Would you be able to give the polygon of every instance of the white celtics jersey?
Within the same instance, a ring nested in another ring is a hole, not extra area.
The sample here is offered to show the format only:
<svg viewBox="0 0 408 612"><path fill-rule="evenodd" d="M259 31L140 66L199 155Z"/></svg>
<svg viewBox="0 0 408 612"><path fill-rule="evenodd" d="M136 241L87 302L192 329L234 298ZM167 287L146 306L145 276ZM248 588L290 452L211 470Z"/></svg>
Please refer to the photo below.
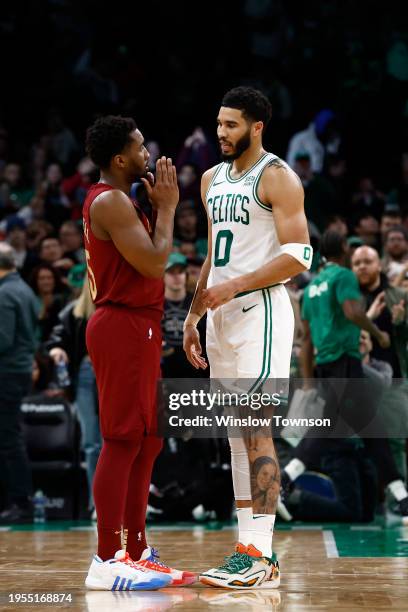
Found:
<svg viewBox="0 0 408 612"><path fill-rule="evenodd" d="M212 239L211 270L208 282L209 287L253 271L269 262L279 254L280 246L271 209L260 201L257 191L263 170L276 156L270 153L265 153L247 172L237 179L231 177L232 163L222 163L217 166L206 195L207 210L212 224Z"/></svg>

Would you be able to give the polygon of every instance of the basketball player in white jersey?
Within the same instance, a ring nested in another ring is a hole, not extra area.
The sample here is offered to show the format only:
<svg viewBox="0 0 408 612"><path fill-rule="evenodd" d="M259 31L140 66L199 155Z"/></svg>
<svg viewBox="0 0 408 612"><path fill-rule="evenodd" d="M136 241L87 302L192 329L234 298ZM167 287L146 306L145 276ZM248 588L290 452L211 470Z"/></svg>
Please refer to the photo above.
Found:
<svg viewBox="0 0 408 612"><path fill-rule="evenodd" d="M295 317L283 282L311 266L312 254L303 204L304 194L300 179L284 162L263 148L262 136L271 116L271 104L261 92L248 87L236 87L224 96L217 120L217 131L223 162L203 174L201 188L202 199L208 215L208 256L204 262L191 308L184 325L184 347L188 360L197 368L205 368L207 364L203 358L197 324L207 310L207 351L212 379L251 379L250 394L260 390L269 379L288 379ZM202 583L227 588L278 588L280 581L278 561L272 551L272 539L280 481L280 472L270 432L267 437L259 438L254 446L244 437L230 437L232 474L238 519L239 536L235 551L220 567L211 569L200 575Z"/></svg>

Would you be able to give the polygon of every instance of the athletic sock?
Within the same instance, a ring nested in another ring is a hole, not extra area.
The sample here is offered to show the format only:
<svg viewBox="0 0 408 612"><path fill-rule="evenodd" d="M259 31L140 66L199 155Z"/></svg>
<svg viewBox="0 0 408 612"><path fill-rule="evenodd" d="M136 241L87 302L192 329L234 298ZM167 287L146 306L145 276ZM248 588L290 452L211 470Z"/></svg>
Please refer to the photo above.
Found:
<svg viewBox="0 0 408 612"><path fill-rule="evenodd" d="M148 501L152 470L156 458L162 447L162 440L155 436L145 436L142 441L140 451L135 460L130 471L125 508L123 526L125 535L127 535L126 549L133 560L138 561L147 546L145 533L146 511Z"/></svg>
<svg viewBox="0 0 408 612"><path fill-rule="evenodd" d="M253 514L251 527L250 530L250 543L265 556L269 558L272 556L272 541L275 519L276 515L268 514Z"/></svg>
<svg viewBox="0 0 408 612"><path fill-rule="evenodd" d="M246 546L251 543L251 532L253 511L251 506L247 508L237 508L238 529L239 531L238 537L238 541L242 544Z"/></svg>
<svg viewBox="0 0 408 612"><path fill-rule="evenodd" d="M388 484L388 487L392 494L398 502L407 497L408 495L407 489L406 489L405 485L402 480L396 480Z"/></svg>
<svg viewBox="0 0 408 612"><path fill-rule="evenodd" d="M292 482L296 480L306 469L305 465L300 459L294 458L285 466L284 470L288 475Z"/></svg>
<svg viewBox="0 0 408 612"><path fill-rule="evenodd" d="M141 441L117 440L104 440L102 448L95 473L93 490L97 517L98 545L98 556L104 561L113 558L116 552L122 548L121 536L128 486L129 476L133 462L139 451Z"/></svg>

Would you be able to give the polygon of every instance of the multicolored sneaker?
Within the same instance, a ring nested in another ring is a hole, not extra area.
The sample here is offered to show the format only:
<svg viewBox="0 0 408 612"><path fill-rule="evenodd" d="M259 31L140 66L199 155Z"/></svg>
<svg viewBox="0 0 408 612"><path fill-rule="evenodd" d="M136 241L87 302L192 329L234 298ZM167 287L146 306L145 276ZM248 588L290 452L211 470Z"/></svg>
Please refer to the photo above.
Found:
<svg viewBox="0 0 408 612"><path fill-rule="evenodd" d="M162 573L165 576L171 576L171 581L167 586L171 587L191 585L198 580L198 575L192 572L173 569L159 560L159 554L157 550L148 546L144 551L139 561L135 562L139 566L149 570Z"/></svg>
<svg viewBox="0 0 408 612"><path fill-rule="evenodd" d="M275 589L279 587L280 583L279 565L276 557L273 553L272 558L266 557L251 544L248 547L238 543L234 553L230 556L225 558L225 563L217 568L213 568L204 573L200 574L199 578L200 582L207 585L232 589Z"/></svg>
<svg viewBox="0 0 408 612"><path fill-rule="evenodd" d="M99 590L123 591L134 590L149 590L161 588L169 585L171 581L171 577L165 574L155 571L151 571L137 565L123 550L118 550L113 559L103 561L99 556L95 555L94 556L85 581L85 585L88 589Z"/></svg>

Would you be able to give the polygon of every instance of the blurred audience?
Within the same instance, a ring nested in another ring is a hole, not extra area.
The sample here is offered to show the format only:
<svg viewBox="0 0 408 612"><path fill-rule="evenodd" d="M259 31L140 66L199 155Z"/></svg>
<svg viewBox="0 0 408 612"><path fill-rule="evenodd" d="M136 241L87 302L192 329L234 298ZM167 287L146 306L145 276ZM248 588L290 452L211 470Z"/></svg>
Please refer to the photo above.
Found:
<svg viewBox="0 0 408 612"><path fill-rule="evenodd" d="M28 520L32 518L32 508L30 499L32 494L32 477L21 426L20 404L23 398L30 390L32 366L36 345L38 314L38 303L32 290L21 278L17 271L14 250L10 245L0 242L0 390L0 447L1 469L0 476L6 496L5 508L0 514L0 523L5 523Z"/></svg>

